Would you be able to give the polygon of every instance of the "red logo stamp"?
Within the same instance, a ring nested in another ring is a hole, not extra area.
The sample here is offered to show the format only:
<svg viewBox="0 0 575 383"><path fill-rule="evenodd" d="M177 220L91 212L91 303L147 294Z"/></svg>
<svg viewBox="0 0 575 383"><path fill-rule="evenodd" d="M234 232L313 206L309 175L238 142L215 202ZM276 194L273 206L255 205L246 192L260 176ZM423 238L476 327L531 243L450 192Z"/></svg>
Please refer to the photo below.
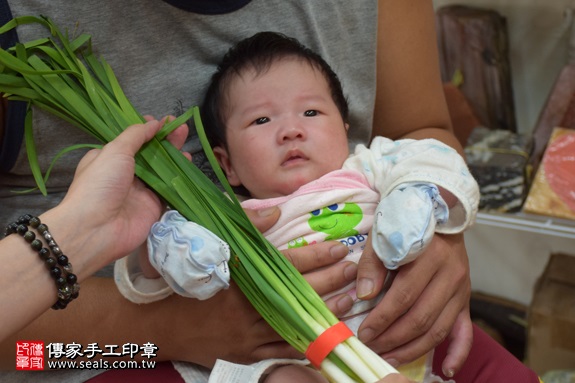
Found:
<svg viewBox="0 0 575 383"><path fill-rule="evenodd" d="M44 341L16 341L16 370L44 370Z"/></svg>

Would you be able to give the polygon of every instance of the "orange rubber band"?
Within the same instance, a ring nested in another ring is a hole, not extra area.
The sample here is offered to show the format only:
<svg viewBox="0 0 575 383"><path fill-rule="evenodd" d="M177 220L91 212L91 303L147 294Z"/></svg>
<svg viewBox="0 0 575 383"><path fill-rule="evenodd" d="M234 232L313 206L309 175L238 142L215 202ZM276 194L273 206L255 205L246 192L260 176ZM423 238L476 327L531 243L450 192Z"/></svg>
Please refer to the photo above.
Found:
<svg viewBox="0 0 575 383"><path fill-rule="evenodd" d="M317 337L315 341L311 342L305 353L306 358L310 361L313 366L319 369L322 362L336 346L348 339L350 337L354 335L352 331L346 326L344 322L339 322L326 330Z"/></svg>

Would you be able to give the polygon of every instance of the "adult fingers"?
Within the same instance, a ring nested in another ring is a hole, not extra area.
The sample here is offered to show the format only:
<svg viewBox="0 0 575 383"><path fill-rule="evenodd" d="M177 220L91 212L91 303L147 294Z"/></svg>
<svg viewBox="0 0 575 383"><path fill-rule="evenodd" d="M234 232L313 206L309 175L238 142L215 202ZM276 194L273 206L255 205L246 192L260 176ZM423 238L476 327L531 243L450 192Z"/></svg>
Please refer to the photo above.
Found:
<svg viewBox="0 0 575 383"><path fill-rule="evenodd" d="M470 290L470 284L465 271L465 262L457 263L462 258L456 256L457 252L448 257L449 265L456 265L456 268L446 267L440 267L415 302L406 313L396 320L378 337L368 344L385 357L398 363L404 363L412 361L435 347L450 335L454 345L450 352L450 357L444 365L444 369L457 371L469 353L471 330L468 307ZM423 263L425 269L431 266Z"/></svg>
<svg viewBox="0 0 575 383"><path fill-rule="evenodd" d="M394 342L393 350L382 354L384 358L394 365L399 365L411 362L428 352L446 339L453 325L454 318L458 316L458 307L460 306L448 304L436 320L433 320L428 330L420 336L405 343L400 339L399 341L392 336L390 342ZM389 334L405 331L406 326L399 321L391 326L388 331ZM415 323L411 319L407 321L407 329L411 326L418 326L423 323Z"/></svg>
<svg viewBox="0 0 575 383"><path fill-rule="evenodd" d="M396 321L401 321L405 322L405 318L400 317L410 310L427 286L432 276L425 273L419 273L419 268L416 262L423 262L423 259L420 258L415 261L401 267L398 271L392 283L390 288L386 293L381 301L372 310L368 315L360 327L359 332L359 338L364 342L369 342L378 337L385 331L388 338L384 344L380 346L380 352L383 350L387 351L402 343L397 339L402 339L404 343L414 338L421 335L421 333L414 334L413 331L407 331L400 334L391 334L389 329ZM395 336L395 343L392 345L388 343L391 336ZM430 272L430 268L423 268Z"/></svg>
<svg viewBox="0 0 575 383"><path fill-rule="evenodd" d="M258 210L244 209L245 212L249 219L260 232L264 233L272 227L276 223L279 218L281 213L279 208L275 207L271 207L273 208Z"/></svg>
<svg viewBox="0 0 575 383"><path fill-rule="evenodd" d="M121 185L132 182L133 176L134 156L142 146L154 136L161 126L158 121L153 120L143 124L138 124L130 126L113 140L105 145L101 149L93 149L86 154L79 163L76 169L74 180L71 185L69 191L77 189L83 184L80 180L84 177L95 179L117 185L114 181L120 181ZM106 172L110 164L120 171ZM70 199L71 193L68 193L66 198ZM103 172L107 176L101 177Z"/></svg>
<svg viewBox="0 0 575 383"><path fill-rule="evenodd" d="M186 141L189 130L187 124L182 124L167 136L167 140L176 148L181 149ZM176 118L173 116L167 116L162 119L162 125L164 125L165 121L172 121ZM183 154L188 154L187 152Z"/></svg>
<svg viewBox="0 0 575 383"><path fill-rule="evenodd" d="M376 296L381 291L387 271L383 264L374 251L370 240L368 240L358 263L357 290L357 296L361 299L370 299ZM371 231L370 233L368 238L371 238Z"/></svg>
<svg viewBox="0 0 575 383"><path fill-rule="evenodd" d="M76 175L80 174L84 168L88 167L88 165L94 161L97 157L101 151L101 149L91 149L84 155L78 164L75 171Z"/></svg>
<svg viewBox="0 0 575 383"><path fill-rule="evenodd" d="M357 266L352 262L339 263L348 253L348 248L339 242L330 241L303 247L283 250L283 254L303 275L318 294L323 295L337 290L352 282L357 274ZM280 215L280 211L277 207L258 211L247 209L245 211L249 218L260 231L265 232L276 223ZM350 309L353 302L348 296L343 294L330 298L326 303L331 310L337 315L342 314Z"/></svg>
<svg viewBox="0 0 575 383"><path fill-rule="evenodd" d="M327 295L344 287L353 282L357 274L357 266L352 262L343 262L322 269L318 271L307 273L303 275L306 280L320 296Z"/></svg>
<svg viewBox="0 0 575 383"><path fill-rule="evenodd" d="M355 280L357 273L357 265L353 262L340 262L348 253L347 247L339 242L326 242L298 248L294 248L281 251L286 257L303 275L318 294L323 295L336 291L351 283Z"/></svg>
<svg viewBox="0 0 575 383"><path fill-rule="evenodd" d="M189 132L189 128L186 124L182 124L169 134L166 138L175 148L181 149L185 143L187 136ZM177 117L169 115L161 119L161 123L162 127L165 124L166 120L172 121ZM150 115L143 115L144 119L148 122L154 120L154 117ZM184 156L191 160L191 156L188 152L183 152Z"/></svg>
<svg viewBox="0 0 575 383"><path fill-rule="evenodd" d="M147 122L144 124L138 124L130 126L119 135L115 139L104 146L103 150L112 150L127 154L133 157L145 143L151 139L160 130L161 126L159 121L152 120Z"/></svg>
<svg viewBox="0 0 575 383"><path fill-rule="evenodd" d="M468 306L470 291L469 268L464 244L462 236L450 235L436 235L430 245L427 251L414 261L399 268L391 287L382 300L367 317L361 327L359 334L361 340L367 342L385 332L384 336L379 337L386 340L381 347L387 351L422 335L431 328L439 316L441 312L448 309L448 304L452 316L449 325L453 323L456 317L463 308ZM389 328L393 324L394 332Z"/></svg>
<svg viewBox="0 0 575 383"><path fill-rule="evenodd" d="M353 298L348 294L343 293L329 298L329 299L325 300L325 304L332 313L338 317L341 317L352 309L354 302Z"/></svg>
<svg viewBox="0 0 575 383"><path fill-rule="evenodd" d="M448 338L450 343L448 347L447 354L442 364L442 368L443 372L446 377L453 377L462 367L470 352L473 342L473 328L468 310L463 310L458 316Z"/></svg>
<svg viewBox="0 0 575 383"><path fill-rule="evenodd" d="M287 358L300 359L304 356L296 350L286 342L281 341L279 342L267 343L259 346L254 351L252 356L257 360Z"/></svg>
<svg viewBox="0 0 575 383"><path fill-rule="evenodd" d="M329 241L299 248L286 249L281 252L302 274L325 266L331 265L341 260L348 254L348 250L346 246L338 242L333 241ZM269 209L257 210L245 209L246 214L255 227L262 232L266 232L276 223L279 218L281 213L278 208L274 207Z"/></svg>
<svg viewBox="0 0 575 383"><path fill-rule="evenodd" d="M298 248L287 249L282 251L283 255L302 273L307 273L326 266L332 265L342 260L348 253L348 248L344 245L338 242L329 241L326 242L310 245ZM321 270L316 271L321 274ZM354 271L354 276L356 275Z"/></svg>

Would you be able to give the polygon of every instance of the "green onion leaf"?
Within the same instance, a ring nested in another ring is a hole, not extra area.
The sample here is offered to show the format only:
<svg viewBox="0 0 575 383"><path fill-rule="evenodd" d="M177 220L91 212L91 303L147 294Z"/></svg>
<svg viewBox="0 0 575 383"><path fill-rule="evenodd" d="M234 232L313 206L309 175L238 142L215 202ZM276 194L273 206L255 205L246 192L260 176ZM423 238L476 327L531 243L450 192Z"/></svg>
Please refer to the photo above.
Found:
<svg viewBox="0 0 575 383"><path fill-rule="evenodd" d="M303 353L317 337L339 321L298 271L250 222L219 166L206 138L198 108L194 106L173 121L166 122L158 134L136 154L135 174L172 207L188 219L205 227L229 244L232 254L229 264L232 277L251 303L268 323L290 344ZM36 184L44 195L48 192L46 182L54 164L52 163L43 178L35 149L32 125L32 108L36 107L54 115L90 134L103 144L111 141L129 126L146 121L125 95L111 67L102 59L93 55L90 36L84 33L72 41L68 40L47 17L24 16L12 20L0 28L0 33L4 33L22 24L35 23L46 27L52 37L38 39L7 50L0 49L0 92L10 100L28 101L29 105L25 123L25 141L29 161ZM334 381L349 382L372 382L395 370L353 336L336 347L322 364L322 371ZM224 189L226 195L180 152L165 139L167 135L192 117L207 158ZM79 147L98 147L98 145L74 145L59 152L56 158Z"/></svg>

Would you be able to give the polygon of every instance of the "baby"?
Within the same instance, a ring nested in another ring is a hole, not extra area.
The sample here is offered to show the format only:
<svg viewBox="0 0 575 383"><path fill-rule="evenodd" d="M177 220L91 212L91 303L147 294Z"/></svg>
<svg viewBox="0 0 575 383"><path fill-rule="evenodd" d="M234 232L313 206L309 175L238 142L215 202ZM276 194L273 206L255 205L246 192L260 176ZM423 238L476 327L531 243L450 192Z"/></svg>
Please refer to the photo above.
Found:
<svg viewBox="0 0 575 383"><path fill-rule="evenodd" d="M419 255L436 232L459 233L471 224L476 213L479 197L478 188L463 159L455 150L435 140L391 140L381 137L374 138L369 148L359 144L351 156L348 147L348 105L337 76L321 57L291 38L273 32L262 32L239 43L228 52L213 77L202 107L202 118L215 154L231 186L242 188L248 197L241 206L258 210L276 206L282 211L279 221L263 235L280 250L330 240L339 240L349 247L348 260L357 261L367 241L371 240L374 251L390 271L396 269ZM227 286L229 278L225 261L230 258L225 245L216 238L201 244L210 243L206 249L192 245L192 238L209 238L212 233L205 233L172 211L167 213L152 229L148 243L150 261L174 290L185 296L206 299ZM297 363L268 370L265 382L328 381L316 371ZM375 306L381 297L368 301L358 300L352 283L344 289L357 302L342 320L355 332L369 310ZM171 231L180 232L179 237L190 238L191 251L179 250L181 257L167 256L169 249L179 246L171 240ZM120 289L133 300L140 299L134 287ZM164 287L161 293L153 292L155 300L170 293L170 289ZM426 370L425 382L441 381ZM120 279L131 285L135 277L127 278L125 271Z"/></svg>

